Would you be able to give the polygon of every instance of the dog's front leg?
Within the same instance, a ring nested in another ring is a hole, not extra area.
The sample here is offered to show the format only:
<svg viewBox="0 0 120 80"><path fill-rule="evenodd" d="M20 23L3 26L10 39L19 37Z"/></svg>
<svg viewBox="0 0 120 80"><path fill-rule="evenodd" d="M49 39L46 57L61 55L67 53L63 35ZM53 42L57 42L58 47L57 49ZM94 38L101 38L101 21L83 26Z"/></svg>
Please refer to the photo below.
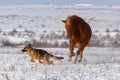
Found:
<svg viewBox="0 0 120 80"><path fill-rule="evenodd" d="M43 61L42 63L41 58L42 57L38 56L36 58L40 64L43 64Z"/></svg>
<svg viewBox="0 0 120 80"><path fill-rule="evenodd" d="M32 59L29 61L34 62L34 58L30 58Z"/></svg>

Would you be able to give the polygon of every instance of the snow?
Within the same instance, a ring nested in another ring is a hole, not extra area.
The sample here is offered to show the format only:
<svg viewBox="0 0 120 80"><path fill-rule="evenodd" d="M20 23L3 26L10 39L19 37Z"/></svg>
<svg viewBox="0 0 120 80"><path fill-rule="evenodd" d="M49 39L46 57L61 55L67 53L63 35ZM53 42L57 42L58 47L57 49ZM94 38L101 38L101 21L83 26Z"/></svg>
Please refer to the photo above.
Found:
<svg viewBox="0 0 120 80"><path fill-rule="evenodd" d="M50 65L40 64L36 61L33 63L30 62L30 58L27 53L22 53L21 51L23 47L12 48L10 47L1 47L0 50L0 80L15 80L13 79L20 80L59 80L89 80L87 79L96 80L119 80L120 76L120 53L119 55L120 49L118 48L104 48L88 47L85 49L82 62L74 64L72 63L74 60L74 56L72 62L68 62L68 57L69 49L67 48L41 48L51 53L58 56L62 56L66 59L64 59L60 61L56 61L52 60L53 61L53 65ZM75 51L77 50L76 48Z"/></svg>

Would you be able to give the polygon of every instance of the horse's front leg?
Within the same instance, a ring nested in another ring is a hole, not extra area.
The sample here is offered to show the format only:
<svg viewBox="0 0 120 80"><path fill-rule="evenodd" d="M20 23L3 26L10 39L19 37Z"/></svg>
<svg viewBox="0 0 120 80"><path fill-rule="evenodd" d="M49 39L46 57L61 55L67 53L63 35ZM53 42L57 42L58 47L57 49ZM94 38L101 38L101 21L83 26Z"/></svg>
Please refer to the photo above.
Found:
<svg viewBox="0 0 120 80"><path fill-rule="evenodd" d="M77 61L77 59L79 63L80 62L82 61L83 51L86 45L85 43L80 43L79 46L76 57L74 63L78 62Z"/></svg>
<svg viewBox="0 0 120 80"><path fill-rule="evenodd" d="M75 56L75 53L72 51L74 51L74 47L76 43L74 39L70 39L70 48L69 46L70 50L70 53L68 57L69 57L69 60L67 61L71 61L72 60L72 56Z"/></svg>

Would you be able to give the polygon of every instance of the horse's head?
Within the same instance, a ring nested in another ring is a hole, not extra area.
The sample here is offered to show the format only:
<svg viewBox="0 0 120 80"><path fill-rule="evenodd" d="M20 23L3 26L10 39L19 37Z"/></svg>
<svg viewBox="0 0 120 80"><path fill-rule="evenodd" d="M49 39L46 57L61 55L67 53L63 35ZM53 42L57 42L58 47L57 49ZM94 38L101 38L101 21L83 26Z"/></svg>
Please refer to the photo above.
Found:
<svg viewBox="0 0 120 80"><path fill-rule="evenodd" d="M66 30L68 30L68 25L67 20L61 20L65 25Z"/></svg>
<svg viewBox="0 0 120 80"><path fill-rule="evenodd" d="M71 32L71 22L69 18L69 15L66 20L62 20L62 21L65 25L65 29L67 30L67 35L70 39L71 35L72 37Z"/></svg>
<svg viewBox="0 0 120 80"><path fill-rule="evenodd" d="M65 19L67 20L61 20L65 25L66 30L68 31L70 28L70 23L71 25L70 21L71 22L69 18L71 17L69 16Z"/></svg>

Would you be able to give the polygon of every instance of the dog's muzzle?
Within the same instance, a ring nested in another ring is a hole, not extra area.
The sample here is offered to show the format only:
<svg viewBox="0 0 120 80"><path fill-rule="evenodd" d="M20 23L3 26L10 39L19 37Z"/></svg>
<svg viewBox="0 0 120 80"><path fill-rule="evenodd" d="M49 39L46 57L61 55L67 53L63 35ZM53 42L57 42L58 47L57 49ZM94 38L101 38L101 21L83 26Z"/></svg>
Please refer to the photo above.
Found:
<svg viewBox="0 0 120 80"><path fill-rule="evenodd" d="M27 51L24 49L20 51L25 52Z"/></svg>

